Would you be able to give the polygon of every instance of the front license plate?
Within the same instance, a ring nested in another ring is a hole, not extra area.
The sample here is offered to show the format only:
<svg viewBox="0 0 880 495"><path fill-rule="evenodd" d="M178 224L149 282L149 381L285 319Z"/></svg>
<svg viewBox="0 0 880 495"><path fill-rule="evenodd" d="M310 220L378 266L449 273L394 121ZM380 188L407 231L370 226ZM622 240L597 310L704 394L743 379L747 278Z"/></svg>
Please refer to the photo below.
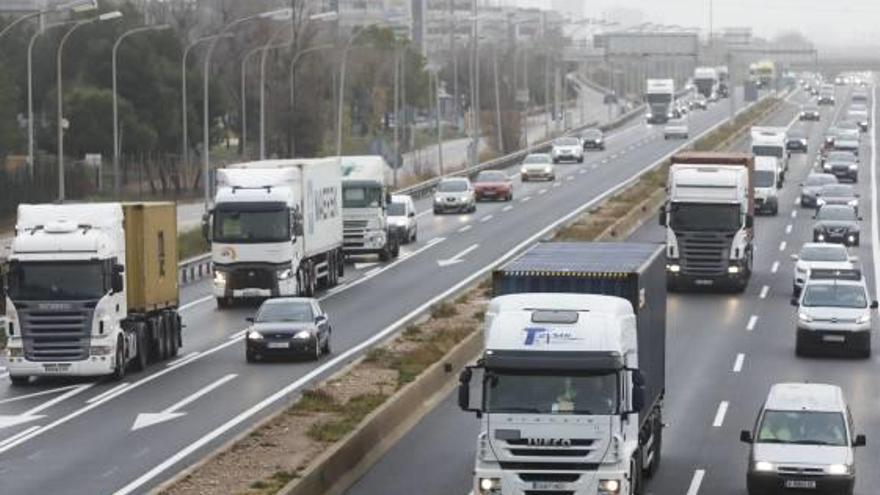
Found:
<svg viewBox="0 0 880 495"><path fill-rule="evenodd" d="M268 348L273 349L286 349L290 347L290 344L287 342L272 342L268 343Z"/></svg>
<svg viewBox="0 0 880 495"><path fill-rule="evenodd" d="M259 297L263 295L263 290L259 289L250 288L248 289L242 289L241 291L242 297Z"/></svg>
<svg viewBox="0 0 880 495"><path fill-rule="evenodd" d="M828 342L842 343L845 342L845 337L840 335L824 335L822 338L823 341Z"/></svg>
<svg viewBox="0 0 880 495"><path fill-rule="evenodd" d="M702 285L704 286L713 285L713 281L712 280L704 279L699 279L695 280L695 285Z"/></svg>
<svg viewBox="0 0 880 495"><path fill-rule="evenodd" d="M800 489L816 489L816 480L785 480L785 488Z"/></svg>
<svg viewBox="0 0 880 495"><path fill-rule="evenodd" d="M532 482L532 488L536 490L559 490L565 488L565 483L557 482Z"/></svg>
<svg viewBox="0 0 880 495"><path fill-rule="evenodd" d="M70 371L71 363L51 363L49 364L44 364L43 367L45 372L50 373L62 373Z"/></svg>

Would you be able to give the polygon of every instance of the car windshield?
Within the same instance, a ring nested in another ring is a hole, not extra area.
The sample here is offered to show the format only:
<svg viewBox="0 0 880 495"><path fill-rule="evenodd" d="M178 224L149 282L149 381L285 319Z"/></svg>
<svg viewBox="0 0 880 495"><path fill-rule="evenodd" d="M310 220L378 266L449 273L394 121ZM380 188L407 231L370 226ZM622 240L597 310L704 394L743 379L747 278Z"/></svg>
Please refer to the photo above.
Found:
<svg viewBox="0 0 880 495"><path fill-rule="evenodd" d="M215 210L213 240L220 243L264 243L290 241L291 235L289 210L285 207L281 206L273 208L240 208L234 204L223 206Z"/></svg>
<svg viewBox="0 0 880 495"><path fill-rule="evenodd" d="M586 131L583 135L584 138L593 140L598 139L602 137L602 133L599 131L592 130L594 131Z"/></svg>
<svg viewBox="0 0 880 495"><path fill-rule="evenodd" d="M101 262L27 262L25 263L13 263L10 268L9 279L9 297L14 301L80 301L101 299L109 290L109 277Z"/></svg>
<svg viewBox="0 0 880 495"><path fill-rule="evenodd" d="M800 444L809 445L846 446L848 437L843 413L838 412L765 410L758 428L756 443Z"/></svg>
<svg viewBox="0 0 880 495"><path fill-rule="evenodd" d="M808 283L802 300L801 305L807 307L829 307L852 308L866 308L868 304L864 288L860 285L843 284L833 283Z"/></svg>
<svg viewBox="0 0 880 495"><path fill-rule="evenodd" d="M448 180L440 182L438 186L438 192L463 192L467 190L467 182L463 180Z"/></svg>
<svg viewBox="0 0 880 495"><path fill-rule="evenodd" d="M404 203L393 202L388 205L387 212L388 216L406 216L406 208Z"/></svg>
<svg viewBox="0 0 880 495"><path fill-rule="evenodd" d="M812 174L807 177L805 182L805 186L822 186L828 184L833 184L838 182L835 176L828 174Z"/></svg>
<svg viewBox="0 0 880 495"><path fill-rule="evenodd" d="M314 316L311 303L303 301L298 301L294 302L288 301L274 301L263 304L259 310L255 321L260 323L273 322L292 322L309 323L314 322Z"/></svg>
<svg viewBox="0 0 880 495"><path fill-rule="evenodd" d="M853 208L846 206L831 205L820 208L816 215L816 220L847 221L857 221L857 216Z"/></svg>
<svg viewBox="0 0 880 495"><path fill-rule="evenodd" d="M475 180L476 183L485 182L503 182L507 181L507 176L504 172L496 171L484 171L480 172Z"/></svg>
<svg viewBox="0 0 880 495"><path fill-rule="evenodd" d="M523 164L547 164L551 163L551 159L549 155L543 154L533 154L529 155L524 159Z"/></svg>
<svg viewBox="0 0 880 495"><path fill-rule="evenodd" d="M733 231L739 228L741 224L739 205L678 203L671 206L671 227L677 231L709 231L720 230Z"/></svg>
<svg viewBox="0 0 880 495"><path fill-rule="evenodd" d="M616 414L618 410L618 374L611 372L604 374L592 374L521 372L503 371L488 371L485 380L485 398L487 411L493 413L562 414L607 415Z"/></svg>
<svg viewBox="0 0 880 495"><path fill-rule="evenodd" d="M858 124L854 122L848 121L842 121L837 124L837 128L841 130L858 130Z"/></svg>
<svg viewBox="0 0 880 495"><path fill-rule="evenodd" d="M822 187L820 192L822 196L835 197L854 197L854 190L852 186L845 184L830 184Z"/></svg>
<svg viewBox="0 0 880 495"><path fill-rule="evenodd" d="M811 246L804 246L798 258L803 261L822 262L844 262L848 261L848 254L845 247L837 245L815 245Z"/></svg>
<svg viewBox="0 0 880 495"><path fill-rule="evenodd" d="M770 156L778 158L782 158L784 154L784 149L780 146L758 145L752 147L752 151L754 155L759 156Z"/></svg>
<svg viewBox="0 0 880 495"><path fill-rule="evenodd" d="M826 160L827 161L842 162L853 163L857 162L857 157L853 153L844 151L833 151L828 153Z"/></svg>
<svg viewBox="0 0 880 495"><path fill-rule="evenodd" d="M792 129L787 133L787 137L790 139L799 139L806 138L806 132L802 130L798 129Z"/></svg>
<svg viewBox="0 0 880 495"><path fill-rule="evenodd" d="M575 146L579 144L579 142L577 138L560 138L554 141L554 145L559 146Z"/></svg>
<svg viewBox="0 0 880 495"><path fill-rule="evenodd" d="M775 186L775 172L767 170L756 170L754 174L755 187L766 188Z"/></svg>
<svg viewBox="0 0 880 495"><path fill-rule="evenodd" d="M818 112L818 107L814 106L805 106L801 109L803 109L803 111L812 112Z"/></svg>

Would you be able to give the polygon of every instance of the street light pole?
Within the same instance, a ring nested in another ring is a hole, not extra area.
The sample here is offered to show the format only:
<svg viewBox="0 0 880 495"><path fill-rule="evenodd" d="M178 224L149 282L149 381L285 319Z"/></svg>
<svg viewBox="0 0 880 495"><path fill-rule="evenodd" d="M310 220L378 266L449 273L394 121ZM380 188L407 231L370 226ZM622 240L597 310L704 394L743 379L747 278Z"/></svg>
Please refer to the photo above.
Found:
<svg viewBox="0 0 880 495"><path fill-rule="evenodd" d="M340 69L339 84L339 91L337 105L336 154L337 157L341 157L342 149L342 126L344 102L344 95L347 64L348 54L355 40L369 29L377 24L371 24L359 28L347 41L342 53L342 57ZM397 121L395 125L400 125Z"/></svg>
<svg viewBox="0 0 880 495"><path fill-rule="evenodd" d="M227 35L213 35L196 39L185 48L182 59L182 66L181 70L182 76L182 85L181 89L182 101L181 115L182 119L182 153L183 165L185 169L189 166L188 152L189 148L188 127L188 116L187 61L190 51L196 46L204 42L212 40L219 37L230 37Z"/></svg>
<svg viewBox="0 0 880 495"><path fill-rule="evenodd" d="M505 151L502 126L501 109L500 95L498 71L497 45L493 44L493 73L494 83L495 101L496 125L498 150L501 154Z"/></svg>
<svg viewBox="0 0 880 495"><path fill-rule="evenodd" d="M6 26L0 32L0 39L16 26L25 21L53 12L61 12L72 11L80 13L96 9L97 7L96 0L75 0L52 8L39 11L24 15L16 19Z"/></svg>
<svg viewBox="0 0 880 495"><path fill-rule="evenodd" d="M240 137L241 141L242 158L246 160L248 156L247 149L247 145L248 141L247 136L247 125L246 70L248 62L251 58L253 56L259 52L264 47L258 47L247 52L243 58L241 63L240 86L241 107L240 116L241 133Z"/></svg>
<svg viewBox="0 0 880 495"><path fill-rule="evenodd" d="M171 26L167 24L152 26L146 26L132 29L119 36L112 48L112 96L113 130L113 177L114 195L118 199L120 196L121 181L120 172L120 152L119 133L118 110L117 76L118 54L118 50L123 40L132 35L144 32L170 29Z"/></svg>

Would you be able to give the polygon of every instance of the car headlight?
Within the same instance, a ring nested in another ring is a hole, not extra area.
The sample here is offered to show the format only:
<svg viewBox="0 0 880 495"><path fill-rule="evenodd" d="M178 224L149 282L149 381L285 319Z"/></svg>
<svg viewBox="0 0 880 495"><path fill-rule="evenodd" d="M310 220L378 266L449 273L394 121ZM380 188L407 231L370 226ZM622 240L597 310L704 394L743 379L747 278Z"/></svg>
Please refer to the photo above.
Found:
<svg viewBox="0 0 880 495"><path fill-rule="evenodd" d="M817 240L820 242L823 242L825 239L825 235L821 233L820 232L817 236Z"/></svg>
<svg viewBox="0 0 880 495"><path fill-rule="evenodd" d="M821 206L826 204L826 200L822 199L823 198L818 198L817 200L817 204Z"/></svg>
<svg viewBox="0 0 880 495"><path fill-rule="evenodd" d="M856 164L850 164L849 166L849 170L853 171L858 169L858 165Z"/></svg>
<svg viewBox="0 0 880 495"><path fill-rule="evenodd" d="M870 313L867 313L857 318L856 321L857 324L864 324L870 322L871 317Z"/></svg>
<svg viewBox="0 0 880 495"><path fill-rule="evenodd" d="M775 470L775 466L771 463L766 461L757 461L754 465L754 470L760 472L771 472Z"/></svg>
<svg viewBox="0 0 880 495"><path fill-rule="evenodd" d="M808 143L807 139L801 139L800 141L802 145L806 146Z"/></svg>
<svg viewBox="0 0 880 495"><path fill-rule="evenodd" d="M823 168L826 172L831 171L832 167L831 164L826 162L826 163L823 164Z"/></svg>
<svg viewBox="0 0 880 495"><path fill-rule="evenodd" d="M797 273L802 273L804 274L808 272L807 268L796 265L795 269Z"/></svg>
<svg viewBox="0 0 880 495"><path fill-rule="evenodd" d="M672 113L668 113L667 116L667 118L671 118L669 119L673 118L674 115Z"/></svg>
<svg viewBox="0 0 880 495"><path fill-rule="evenodd" d="M214 283L217 285L225 285L226 283L227 277L225 272L217 271L215 269L214 276Z"/></svg>
<svg viewBox="0 0 880 495"><path fill-rule="evenodd" d="M850 474L851 468L850 466L843 464L833 464L828 466L828 473L832 475L843 475Z"/></svg>
<svg viewBox="0 0 880 495"><path fill-rule="evenodd" d="M480 478L478 483L479 493L481 495L486 495L501 494L501 482L500 478Z"/></svg>
<svg viewBox="0 0 880 495"><path fill-rule="evenodd" d="M646 116L649 119L653 118L655 116L651 113L647 113Z"/></svg>
<svg viewBox="0 0 880 495"><path fill-rule="evenodd" d="M293 273L292 269L288 268L280 271L277 273L277 277L279 281L282 281L290 279L293 275Z"/></svg>
<svg viewBox="0 0 880 495"><path fill-rule="evenodd" d="M247 334L247 339L252 340L262 340L263 336L260 332L256 331L249 331Z"/></svg>
<svg viewBox="0 0 880 495"><path fill-rule="evenodd" d="M598 487L598 495L615 495L619 493L620 487L620 481L612 479L610 480L600 480Z"/></svg>
<svg viewBox="0 0 880 495"><path fill-rule="evenodd" d="M857 206L858 204L858 200L856 199L854 199L847 202L848 207L849 206Z"/></svg>
<svg viewBox="0 0 880 495"><path fill-rule="evenodd" d="M297 332L294 336L295 339L301 340L305 340L310 339L312 335L310 331L306 330L304 330Z"/></svg>
<svg viewBox="0 0 880 495"><path fill-rule="evenodd" d="M527 174L528 171L527 170L525 167L522 167L521 170L521 174Z"/></svg>
<svg viewBox="0 0 880 495"><path fill-rule="evenodd" d="M813 321L813 318L808 314L799 311L798 315L798 319L801 321L808 323Z"/></svg>
<svg viewBox="0 0 880 495"><path fill-rule="evenodd" d="M544 168L545 173L551 173L552 171L552 167L550 166L548 166Z"/></svg>

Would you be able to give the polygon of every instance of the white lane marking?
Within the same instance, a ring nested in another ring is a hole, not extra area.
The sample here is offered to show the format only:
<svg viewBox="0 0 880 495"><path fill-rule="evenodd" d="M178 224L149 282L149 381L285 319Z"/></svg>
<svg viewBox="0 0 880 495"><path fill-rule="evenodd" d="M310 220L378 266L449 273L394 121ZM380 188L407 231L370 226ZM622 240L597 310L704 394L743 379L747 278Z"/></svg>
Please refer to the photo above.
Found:
<svg viewBox="0 0 880 495"><path fill-rule="evenodd" d="M724 421L725 416L728 409L729 405L728 401L723 401L719 404L713 423L713 427L718 428L722 426Z"/></svg>
<svg viewBox="0 0 880 495"><path fill-rule="evenodd" d="M43 418L45 416L37 414L52 407L57 404L77 395L85 391L94 386L94 382L89 384L79 385L59 396L49 400L22 413L15 415L0 415L0 429Z"/></svg>
<svg viewBox="0 0 880 495"><path fill-rule="evenodd" d="M89 404L96 402L102 399L107 396L115 394L121 390L127 388L131 384L127 382L123 382L100 394L87 400L86 403Z"/></svg>
<svg viewBox="0 0 880 495"><path fill-rule="evenodd" d="M562 183L560 182L556 182L553 184L553 188L557 188L561 187Z"/></svg>
<svg viewBox="0 0 880 495"><path fill-rule="evenodd" d="M232 373L225 376L202 388L179 401L169 406L158 413L139 413L131 427L131 431L135 431L150 426L173 419L186 415L186 412L178 412L183 408L226 383L236 378L239 375Z"/></svg>
<svg viewBox="0 0 880 495"><path fill-rule="evenodd" d="M8 438L4 439L0 442L0 447L13 442L20 438L33 432L34 430L39 429L39 425L34 425Z"/></svg>
<svg viewBox="0 0 880 495"><path fill-rule="evenodd" d="M797 210L792 210L791 214L791 218L796 218L797 216Z"/></svg>
<svg viewBox="0 0 880 495"><path fill-rule="evenodd" d="M502 209L503 212L506 212L512 210L514 207L512 205L508 205L503 208Z"/></svg>
<svg viewBox="0 0 880 495"><path fill-rule="evenodd" d="M580 168L578 172L580 174L584 174L588 171L584 168ZM593 164L593 168L594 167L597 165Z"/></svg>
<svg viewBox="0 0 880 495"><path fill-rule="evenodd" d="M791 234L793 227L793 225L792 224L788 224L785 229L785 233L787 234Z"/></svg>
<svg viewBox="0 0 880 495"><path fill-rule="evenodd" d="M787 245L786 241L782 241L779 246L779 251L785 251Z"/></svg>
<svg viewBox="0 0 880 495"><path fill-rule="evenodd" d="M775 273L778 271L779 265L779 261L774 261L771 267L771 273Z"/></svg>
<svg viewBox="0 0 880 495"><path fill-rule="evenodd" d="M364 277L371 277L378 273L381 269L382 268L374 268L364 273Z"/></svg>
<svg viewBox="0 0 880 495"><path fill-rule="evenodd" d="M491 215L487 215L481 219L480 220L481 223L484 223L489 221L492 220L493 216L493 215L489 214Z"/></svg>
<svg viewBox="0 0 880 495"><path fill-rule="evenodd" d="M252 417L292 392L300 388L333 367L388 337L413 318L421 314L436 303L445 299L470 284L536 241L566 222L571 220L661 164L670 157L695 140L707 135L723 125L729 119L725 118L690 140L682 144L632 176L629 180L621 182L619 186L613 187L548 225L504 254L442 293L427 301L400 319L395 323L376 333L371 337L335 357L226 422L192 443L117 491L116 495L125 495L137 491L140 487L196 451ZM636 129L642 126L633 126L628 129ZM6 450L0 447L0 455ZM198 359L207 354L203 353ZM702 480L702 474L698 477Z"/></svg>
<svg viewBox="0 0 880 495"><path fill-rule="evenodd" d="M744 362L745 356L743 353L738 353L736 357L735 362L733 367L733 371L734 373L738 373L742 370Z"/></svg>
<svg viewBox="0 0 880 495"><path fill-rule="evenodd" d="M474 244L460 252L454 256L450 258L436 261L440 267L444 267L460 263L464 261L462 258L479 247L479 244Z"/></svg>
<svg viewBox="0 0 880 495"><path fill-rule="evenodd" d="M77 387L79 385L71 385L67 386L45 390L28 394L15 396L13 397L0 400L0 404L5 404L25 400L36 397L53 394L72 389Z"/></svg>
<svg viewBox="0 0 880 495"><path fill-rule="evenodd" d="M878 197L876 171L877 165L877 138L876 134L877 130L873 121L871 127L871 139L870 144L872 164L870 168L871 176L871 217L872 253L874 260L873 265L874 269L875 297L880 296L880 267L877 266L880 261L880 228L878 228ZM872 115L877 116L877 91L875 85L872 89L873 106L874 106Z"/></svg>
<svg viewBox="0 0 880 495"><path fill-rule="evenodd" d="M0 374L0 379L1 379L5 378L9 376L9 373L7 372L3 372L5 373Z"/></svg>
<svg viewBox="0 0 880 495"><path fill-rule="evenodd" d="M193 351L186 355L171 361L165 366L173 366L182 362L193 358L199 354L199 352L197 351Z"/></svg>
<svg viewBox="0 0 880 495"><path fill-rule="evenodd" d="M418 213L416 216L416 218L422 218L422 217L433 213L433 210L429 209L423 211Z"/></svg>
<svg viewBox="0 0 880 495"><path fill-rule="evenodd" d="M467 225L466 225L457 230L457 232L462 233L466 232L472 228L473 227L469 224Z"/></svg>
<svg viewBox="0 0 880 495"><path fill-rule="evenodd" d="M746 328L747 331L753 331L756 325L758 319L758 315L752 315L749 319Z"/></svg>
<svg viewBox="0 0 880 495"><path fill-rule="evenodd" d="M688 489L685 495L698 495L703 479L705 475L705 470L701 469L697 469L694 474Z"/></svg>
<svg viewBox="0 0 880 495"><path fill-rule="evenodd" d="M182 305L179 307L179 311L185 311L197 305L199 305L214 299L213 295L209 296L206 296Z"/></svg>
<svg viewBox="0 0 880 495"><path fill-rule="evenodd" d="M520 201L522 203L528 202L531 198L530 196L525 196L527 197L523 197Z"/></svg>
<svg viewBox="0 0 880 495"><path fill-rule="evenodd" d="M233 334L228 337L228 340L235 340L244 337L248 330L249 329L245 328ZM195 358L191 358L190 360L194 359ZM171 365L174 366L174 364ZM179 364L181 363L176 363Z"/></svg>
<svg viewBox="0 0 880 495"><path fill-rule="evenodd" d="M759 296L760 299L764 299L767 297L769 290L769 286L765 285L764 285L761 290Z"/></svg>
<svg viewBox="0 0 880 495"><path fill-rule="evenodd" d="M548 190L547 188L543 188L538 191L538 194L541 195L545 194L549 191Z"/></svg>

